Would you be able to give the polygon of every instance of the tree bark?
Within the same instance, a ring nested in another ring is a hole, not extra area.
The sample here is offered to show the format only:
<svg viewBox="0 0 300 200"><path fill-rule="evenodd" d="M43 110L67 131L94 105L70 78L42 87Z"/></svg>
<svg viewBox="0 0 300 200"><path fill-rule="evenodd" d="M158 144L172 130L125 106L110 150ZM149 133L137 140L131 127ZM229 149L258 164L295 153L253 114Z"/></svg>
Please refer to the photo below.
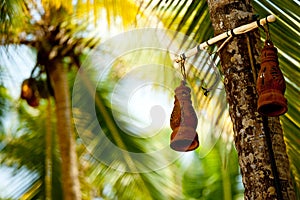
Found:
<svg viewBox="0 0 300 200"><path fill-rule="evenodd" d="M64 197L65 200L80 200L81 198L80 183L79 185L78 170L77 159L73 129L71 118L71 113L69 89L67 77L67 72L63 64L59 58L49 63L49 66L46 66L49 71L50 80L54 91L56 108L57 127L57 131L59 143L60 152L62 161L62 181Z"/></svg>
<svg viewBox="0 0 300 200"><path fill-rule="evenodd" d="M47 115L46 122L45 141L45 185L45 200L51 200L52 198L52 127L51 129L52 123L51 124L52 113L51 102L50 98L48 98L47 105Z"/></svg>
<svg viewBox="0 0 300 200"><path fill-rule="evenodd" d="M240 169L245 190L244 194L246 199L264 200L267 199L280 199L280 195L284 199L288 200L295 199L295 194L290 175L289 161L287 155L280 122L278 117L268 118L268 125L273 148L268 149L266 138L266 129L263 125L263 119L257 111L256 75L259 68L259 53L261 43L259 40L259 34L257 30L250 33L236 36L220 51L221 66L224 77L224 82L231 119L233 123L235 145L238 152ZM208 0L212 24L216 35L250 22L252 17L252 8L249 0L238 1L226 0ZM280 191L276 190L275 180L271 164L271 157L273 153L275 158L280 185Z"/></svg>

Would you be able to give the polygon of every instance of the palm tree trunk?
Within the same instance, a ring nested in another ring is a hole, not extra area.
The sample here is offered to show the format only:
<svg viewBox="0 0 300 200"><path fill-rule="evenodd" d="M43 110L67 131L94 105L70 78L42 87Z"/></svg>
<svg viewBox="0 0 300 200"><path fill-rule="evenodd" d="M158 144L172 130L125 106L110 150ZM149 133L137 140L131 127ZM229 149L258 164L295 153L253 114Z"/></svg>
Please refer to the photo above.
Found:
<svg viewBox="0 0 300 200"><path fill-rule="evenodd" d="M51 102L50 98L48 98L47 107L46 130L45 134L45 142L46 146L45 153L45 200L51 200L52 198L52 127L51 129L52 123L50 122L52 122L51 118L52 118Z"/></svg>
<svg viewBox="0 0 300 200"><path fill-rule="evenodd" d="M260 47L259 32L255 31L248 34L239 35L235 37L221 50L220 55L225 88L229 105L229 110L234 129L234 135L235 145L238 153L243 183L245 188L245 199L287 199L295 199L295 194L290 176L289 161L287 155L279 118L268 118L268 125L273 148L268 148L266 130L263 125L263 118L258 114L256 106L257 105L256 78L256 72L259 67L258 60ZM249 1L208 0L212 24L216 35L224 32L241 25L253 21L252 16L252 8ZM271 165L271 161L272 155L274 155L278 173L274 173L273 165ZM280 177L277 185L276 183L276 177ZM251 66L251 61L253 61L253 66Z"/></svg>
<svg viewBox="0 0 300 200"><path fill-rule="evenodd" d="M79 185L78 170L77 159L75 146L75 142L72 123L71 119L70 102L69 88L67 78L67 72L61 60L57 59L50 64L47 68L49 72L51 83L54 91L56 108L57 127L57 131L59 143L60 152L62 161L62 181L64 196L64 200L81 200L80 183Z"/></svg>

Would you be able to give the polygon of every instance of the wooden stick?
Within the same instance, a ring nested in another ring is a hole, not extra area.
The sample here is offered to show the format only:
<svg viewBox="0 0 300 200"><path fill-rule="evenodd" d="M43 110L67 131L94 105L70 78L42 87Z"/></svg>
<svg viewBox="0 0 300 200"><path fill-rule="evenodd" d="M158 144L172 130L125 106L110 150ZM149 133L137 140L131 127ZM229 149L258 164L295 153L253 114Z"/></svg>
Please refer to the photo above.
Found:
<svg viewBox="0 0 300 200"><path fill-rule="evenodd" d="M243 34L252 30L256 28L260 25L263 26L270 22L274 22L276 19L274 15L270 15L268 16L258 21L257 21L247 24L241 26L227 31L212 38L200 44L193 48L182 54L181 55L179 59L191 57L197 54L200 50L204 50L207 47L213 44L230 36L239 35L239 34Z"/></svg>

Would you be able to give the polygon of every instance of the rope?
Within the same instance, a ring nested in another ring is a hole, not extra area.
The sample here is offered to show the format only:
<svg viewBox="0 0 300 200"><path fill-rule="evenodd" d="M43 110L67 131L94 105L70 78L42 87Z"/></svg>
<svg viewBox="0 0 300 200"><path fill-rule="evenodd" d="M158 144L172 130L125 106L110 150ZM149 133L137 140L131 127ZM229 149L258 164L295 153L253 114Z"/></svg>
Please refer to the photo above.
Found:
<svg viewBox="0 0 300 200"><path fill-rule="evenodd" d="M282 192L281 189L280 180L277 169L274 153L273 151L271 138L270 134L270 130L268 126L268 117L263 116L263 126L265 131L266 141L268 149L270 160L272 173L274 177L274 183L277 195L278 200L283 200Z"/></svg>
<svg viewBox="0 0 300 200"><path fill-rule="evenodd" d="M181 54L180 58L182 58L178 61L176 61L180 63L181 74L182 74L184 82L186 81L186 76L187 78L186 74L185 65L184 65L186 57L185 58L185 54Z"/></svg>

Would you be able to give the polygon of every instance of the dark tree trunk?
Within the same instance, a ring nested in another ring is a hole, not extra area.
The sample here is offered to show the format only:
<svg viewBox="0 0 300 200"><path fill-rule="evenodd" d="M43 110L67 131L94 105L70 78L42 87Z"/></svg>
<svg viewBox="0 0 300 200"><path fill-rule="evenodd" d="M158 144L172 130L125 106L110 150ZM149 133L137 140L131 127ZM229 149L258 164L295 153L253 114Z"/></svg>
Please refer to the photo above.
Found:
<svg viewBox="0 0 300 200"><path fill-rule="evenodd" d="M49 69L49 73L54 92L55 98L56 109L57 127L57 131L59 143L60 152L62 161L62 181L64 197L65 200L81 200L81 194L79 181L78 174L78 169L76 152L74 135L71 117L70 97L67 76L67 71L64 66L60 59L51 62L47 68Z"/></svg>
<svg viewBox="0 0 300 200"><path fill-rule="evenodd" d="M238 153L243 183L245 188L245 199L279 199L280 193L285 200L295 199L295 194L290 176L289 161L287 155L279 118L269 118L268 121L272 143L274 153L281 186L281 190L277 192L274 176L272 169L270 155L273 155L269 151L266 139L266 133L263 124L263 120L257 111L256 75L259 68L259 52L261 44L258 31L254 31L248 34L239 35L235 37L221 50L220 55L225 88L229 105L229 110L234 129L234 135L235 145ZM220 0L208 0L211 18L214 29L216 35L252 21L252 8L249 0L240 1ZM254 61L252 67L250 61Z"/></svg>

